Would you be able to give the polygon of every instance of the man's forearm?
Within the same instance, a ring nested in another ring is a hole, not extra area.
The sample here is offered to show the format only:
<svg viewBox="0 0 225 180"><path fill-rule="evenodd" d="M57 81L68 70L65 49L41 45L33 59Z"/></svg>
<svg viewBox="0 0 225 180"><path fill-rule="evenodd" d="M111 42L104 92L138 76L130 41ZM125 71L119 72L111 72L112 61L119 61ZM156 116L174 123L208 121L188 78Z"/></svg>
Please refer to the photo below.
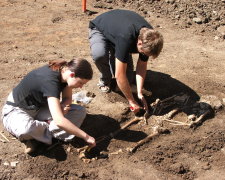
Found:
<svg viewBox="0 0 225 180"><path fill-rule="evenodd" d="M116 77L117 83L120 89L128 101L129 102L134 101L134 97L133 97L131 89L128 81L127 78L123 77L118 77L117 79Z"/></svg>
<svg viewBox="0 0 225 180"><path fill-rule="evenodd" d="M136 75L136 80L137 88L137 92L138 94L142 94L143 84L144 86L144 80L142 76L138 75Z"/></svg>
<svg viewBox="0 0 225 180"><path fill-rule="evenodd" d="M142 95L142 91L144 84L145 79L147 68L147 62L144 62L140 60L139 59L137 64L136 71L136 75L137 91L139 95L141 93Z"/></svg>

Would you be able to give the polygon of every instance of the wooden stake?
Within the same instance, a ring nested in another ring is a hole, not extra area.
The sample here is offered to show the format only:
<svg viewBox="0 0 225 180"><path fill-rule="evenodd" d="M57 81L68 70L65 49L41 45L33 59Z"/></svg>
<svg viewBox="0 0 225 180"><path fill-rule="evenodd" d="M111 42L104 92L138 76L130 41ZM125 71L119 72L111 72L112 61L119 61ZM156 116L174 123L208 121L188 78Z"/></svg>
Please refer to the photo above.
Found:
<svg viewBox="0 0 225 180"><path fill-rule="evenodd" d="M85 12L86 12L86 0L82 0L82 11Z"/></svg>

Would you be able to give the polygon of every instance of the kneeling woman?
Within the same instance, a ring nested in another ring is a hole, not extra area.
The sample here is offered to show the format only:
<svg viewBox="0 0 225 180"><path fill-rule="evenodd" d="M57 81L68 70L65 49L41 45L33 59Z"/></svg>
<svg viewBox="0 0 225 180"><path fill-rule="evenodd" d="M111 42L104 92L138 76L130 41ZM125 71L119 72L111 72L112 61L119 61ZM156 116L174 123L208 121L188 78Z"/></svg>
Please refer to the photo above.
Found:
<svg viewBox="0 0 225 180"><path fill-rule="evenodd" d="M69 62L62 60L50 61L49 64L34 70L27 74L23 79L13 90L9 95L5 105L4 106L2 112L2 118L3 124L7 131L18 138L20 141L25 142L26 147L25 152L28 153L35 151L33 140L36 140L51 145L53 137L65 141L69 141L76 136L82 138L91 146L95 146L95 139L79 128L81 125L86 115L86 111L84 107L72 103L72 88L80 88L91 79L92 79L93 73L90 63L84 59L74 59Z"/></svg>

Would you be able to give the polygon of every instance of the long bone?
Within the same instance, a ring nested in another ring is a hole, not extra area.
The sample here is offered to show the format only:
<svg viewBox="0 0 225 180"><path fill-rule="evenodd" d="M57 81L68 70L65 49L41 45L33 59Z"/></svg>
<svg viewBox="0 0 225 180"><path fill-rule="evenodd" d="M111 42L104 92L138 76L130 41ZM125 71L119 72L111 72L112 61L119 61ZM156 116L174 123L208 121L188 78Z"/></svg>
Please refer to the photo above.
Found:
<svg viewBox="0 0 225 180"><path fill-rule="evenodd" d="M136 145L131 148L128 148L128 151L132 153L134 152L141 146L148 142L153 138L163 133L168 132L168 129L160 127L157 127L152 134L149 135L145 138L137 142Z"/></svg>

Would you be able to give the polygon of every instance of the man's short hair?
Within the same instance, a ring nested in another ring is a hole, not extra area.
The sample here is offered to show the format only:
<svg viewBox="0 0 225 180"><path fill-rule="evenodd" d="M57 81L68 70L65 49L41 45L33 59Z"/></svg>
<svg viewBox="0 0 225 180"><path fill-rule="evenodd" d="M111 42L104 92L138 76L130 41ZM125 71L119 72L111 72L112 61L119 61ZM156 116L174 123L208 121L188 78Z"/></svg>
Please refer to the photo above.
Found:
<svg viewBox="0 0 225 180"><path fill-rule="evenodd" d="M142 50L149 53L153 58L157 58L160 53L163 47L163 38L162 34L155 30L147 28L142 28L138 37L138 39L142 41Z"/></svg>

